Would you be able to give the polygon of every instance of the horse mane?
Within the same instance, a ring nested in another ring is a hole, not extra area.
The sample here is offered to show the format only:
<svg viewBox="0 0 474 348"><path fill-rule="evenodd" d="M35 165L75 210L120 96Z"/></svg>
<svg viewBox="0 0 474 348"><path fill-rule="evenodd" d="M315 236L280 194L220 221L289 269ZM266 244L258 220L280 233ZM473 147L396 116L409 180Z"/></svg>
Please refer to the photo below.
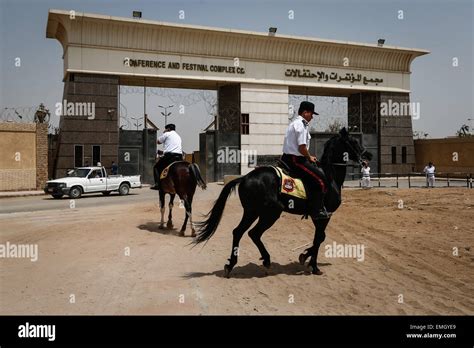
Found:
<svg viewBox="0 0 474 348"><path fill-rule="evenodd" d="M335 140L337 140L340 136L341 135L337 134L333 136L325 143L323 151L323 154L321 158L321 162L322 164L326 164L330 163L330 158L333 152L334 144Z"/></svg>

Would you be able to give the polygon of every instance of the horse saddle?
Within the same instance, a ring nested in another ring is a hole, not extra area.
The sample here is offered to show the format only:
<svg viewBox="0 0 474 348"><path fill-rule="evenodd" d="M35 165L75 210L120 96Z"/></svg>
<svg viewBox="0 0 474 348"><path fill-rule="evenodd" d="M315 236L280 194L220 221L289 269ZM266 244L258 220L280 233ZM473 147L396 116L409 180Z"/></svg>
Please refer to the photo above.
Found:
<svg viewBox="0 0 474 348"><path fill-rule="evenodd" d="M284 166L287 168L282 168L279 166L271 166L276 172L280 179L280 193L292 196L298 198L303 199L307 199L306 190L303 182L301 179L290 176L291 172L290 172L288 167Z"/></svg>
<svg viewBox="0 0 474 348"><path fill-rule="evenodd" d="M173 161L173 162L168 165L168 166L164 168L160 175L160 180L163 179L165 179L167 177L169 170L173 164L180 162L187 162L185 161Z"/></svg>

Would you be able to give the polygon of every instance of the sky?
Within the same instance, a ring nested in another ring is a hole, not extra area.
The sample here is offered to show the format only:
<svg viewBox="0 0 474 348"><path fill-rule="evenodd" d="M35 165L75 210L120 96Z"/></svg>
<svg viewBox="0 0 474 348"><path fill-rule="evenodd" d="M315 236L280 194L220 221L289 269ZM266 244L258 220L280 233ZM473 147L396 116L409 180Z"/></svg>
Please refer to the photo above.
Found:
<svg viewBox="0 0 474 348"><path fill-rule="evenodd" d="M45 38L48 9L59 9L126 17L131 17L133 9L142 11L144 19L266 32L270 26L278 28L277 34L292 35L368 43L376 43L378 38L384 38L387 45L426 49L432 53L415 59L411 67L411 101L420 103L420 118L412 121L414 130L429 134L431 138L451 136L464 124L474 126L474 120L473 69L474 52L473 35L474 4L472 0L403 0L332 0L328 1L276 0L172 0L162 1L156 0L118 1L106 0L0 0L0 114L7 108L31 108L43 103L51 110L62 99L63 89L62 74L63 70L62 49L59 41ZM168 106L177 101L186 101L190 106L185 118L175 107L169 121L173 121L183 133L185 151L198 150L198 134L213 120L207 104L199 101L199 92L192 90L155 90L148 93L146 106L149 117L162 128L164 121L158 105ZM121 111L129 128L141 123L130 119L143 117L143 93L141 89L124 87L120 99L122 104ZM319 110L323 109L322 117L339 112L322 105ZM58 125L58 117L53 114L51 122ZM181 10L185 11L185 20L178 18ZM288 17L290 9L294 14L294 20ZM399 10L403 10L403 19L399 19ZM15 66L16 58L20 58L20 66ZM457 66L453 66L453 58L457 59ZM315 98L316 103L322 99Z"/></svg>

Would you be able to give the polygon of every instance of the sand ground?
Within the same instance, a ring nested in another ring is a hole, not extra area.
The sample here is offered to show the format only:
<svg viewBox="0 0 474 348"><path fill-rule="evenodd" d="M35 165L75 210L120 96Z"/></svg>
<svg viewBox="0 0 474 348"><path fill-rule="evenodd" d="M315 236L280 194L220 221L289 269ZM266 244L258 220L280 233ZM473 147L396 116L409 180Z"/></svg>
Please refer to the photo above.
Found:
<svg viewBox="0 0 474 348"><path fill-rule="evenodd" d="M327 229L327 238L320 250L319 267L325 273L321 276L311 275L307 267L297 264L298 255L312 239L314 232L312 222L286 213L262 238L272 257L272 269L267 272L260 264L258 251L246 234L242 239L239 261L230 279L223 278L223 267L230 255L232 230L239 222L242 212L238 198L233 195L229 200L219 229L205 247L190 248L191 237L178 237L178 230L162 230L158 229L159 211L156 201L109 206L6 214L0 215L0 243L38 244L39 260L0 258L0 314L319 314L420 314L474 314L474 190L463 188L445 189L347 189L343 191L343 205L334 215ZM207 191L198 191L193 207L195 220L199 220L199 214L208 211L223 186L212 184ZM326 245L345 244L364 246L364 259L325 256ZM184 217L184 209L174 208L174 225L179 229Z"/></svg>

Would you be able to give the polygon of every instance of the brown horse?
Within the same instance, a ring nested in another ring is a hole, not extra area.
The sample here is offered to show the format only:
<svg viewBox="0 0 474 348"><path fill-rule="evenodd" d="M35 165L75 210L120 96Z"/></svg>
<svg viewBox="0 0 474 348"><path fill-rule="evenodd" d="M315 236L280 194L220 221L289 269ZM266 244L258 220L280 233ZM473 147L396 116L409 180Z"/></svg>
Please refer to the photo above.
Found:
<svg viewBox="0 0 474 348"><path fill-rule="evenodd" d="M206 184L203 179L197 164L184 161L180 161L172 163L168 170L167 176L163 179L161 179L161 187L159 191L160 208L161 216L160 229L164 229L165 197L166 193L170 195L169 212L167 224L167 228L173 228L172 217L173 202L176 194L180 197L180 207L184 207L186 212L185 219L180 231L180 235L183 236L185 231L188 219L189 217L193 238L195 235L195 230L192 221L192 203L194 194L197 186L201 187L203 190L206 189Z"/></svg>

